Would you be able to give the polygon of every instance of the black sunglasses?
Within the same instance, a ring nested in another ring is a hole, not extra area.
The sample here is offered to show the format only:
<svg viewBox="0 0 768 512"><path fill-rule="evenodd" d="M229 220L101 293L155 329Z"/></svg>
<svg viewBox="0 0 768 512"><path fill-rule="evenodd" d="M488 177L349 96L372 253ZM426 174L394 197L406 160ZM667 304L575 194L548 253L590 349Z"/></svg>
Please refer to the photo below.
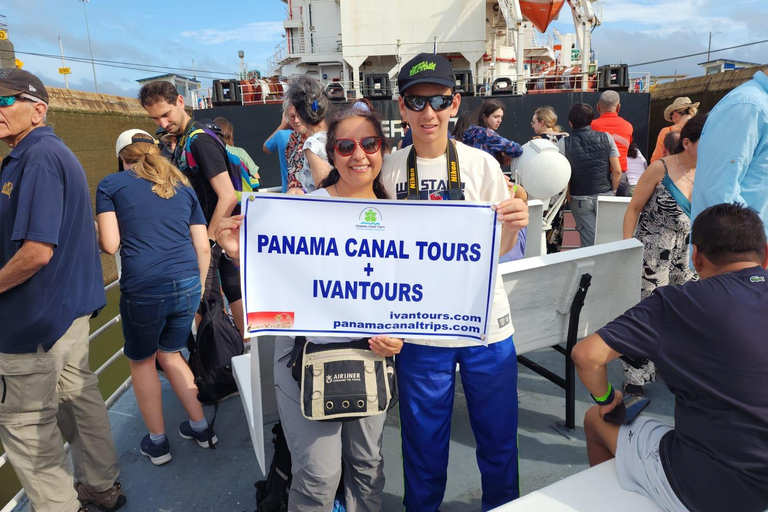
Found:
<svg viewBox="0 0 768 512"><path fill-rule="evenodd" d="M404 96L403 99L405 105L409 110L416 111L422 111L428 103L435 112L444 110L450 107L453 101L453 95L437 95L435 96Z"/></svg>
<svg viewBox="0 0 768 512"><path fill-rule="evenodd" d="M334 144L335 153L343 157L347 157L352 155L358 145L367 155L375 154L381 147L381 138L374 136L366 137L358 141L351 139L337 139Z"/></svg>

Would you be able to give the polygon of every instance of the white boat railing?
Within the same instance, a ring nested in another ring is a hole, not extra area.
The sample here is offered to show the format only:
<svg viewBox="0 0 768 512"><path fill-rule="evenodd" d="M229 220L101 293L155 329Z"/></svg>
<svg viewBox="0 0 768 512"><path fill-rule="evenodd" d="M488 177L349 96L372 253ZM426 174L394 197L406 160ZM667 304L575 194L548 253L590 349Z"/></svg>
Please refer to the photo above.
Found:
<svg viewBox="0 0 768 512"><path fill-rule="evenodd" d="M105 402L107 409L127 390L131 383L130 375L112 394ZM118 314L89 335L89 344L97 338L109 328L120 322L120 314ZM0 510L0 512L11 512L15 507L19 505L26 494L23 488ZM98 377L124 353L122 347L94 372ZM105 286L105 292L107 292L115 287L120 283L118 279ZM0 468L8 463L8 459L7 454L3 453L0 457ZM65 443L65 450L69 453L69 443Z"/></svg>

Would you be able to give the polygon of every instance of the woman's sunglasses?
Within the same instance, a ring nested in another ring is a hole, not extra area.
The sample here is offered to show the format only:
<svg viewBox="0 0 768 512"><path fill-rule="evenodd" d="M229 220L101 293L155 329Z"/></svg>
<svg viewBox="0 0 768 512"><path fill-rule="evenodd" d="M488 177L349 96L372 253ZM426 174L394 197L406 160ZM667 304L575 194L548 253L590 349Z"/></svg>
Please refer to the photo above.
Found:
<svg viewBox="0 0 768 512"><path fill-rule="evenodd" d="M437 95L435 96L404 96L403 99L405 105L409 110L416 111L422 111L428 103L435 112L444 110L450 107L453 102L453 95Z"/></svg>
<svg viewBox="0 0 768 512"><path fill-rule="evenodd" d="M337 139L334 144L335 153L343 157L351 156L355 152L356 146L360 146L364 153L371 155L379 151L382 143L381 138L374 136L366 137L358 141L351 139Z"/></svg>

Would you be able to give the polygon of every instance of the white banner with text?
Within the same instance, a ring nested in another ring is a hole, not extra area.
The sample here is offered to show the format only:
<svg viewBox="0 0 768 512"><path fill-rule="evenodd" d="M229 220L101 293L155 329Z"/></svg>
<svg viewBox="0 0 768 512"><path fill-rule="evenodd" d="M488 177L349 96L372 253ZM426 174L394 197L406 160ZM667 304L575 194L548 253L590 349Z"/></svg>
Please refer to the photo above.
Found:
<svg viewBox="0 0 768 512"><path fill-rule="evenodd" d="M252 194L243 204L244 221L241 230L241 273L248 337L268 334L361 337L383 334L406 338L426 338L446 340L472 340L485 344L492 304L501 230L489 203L457 201L392 201L267 194Z"/></svg>

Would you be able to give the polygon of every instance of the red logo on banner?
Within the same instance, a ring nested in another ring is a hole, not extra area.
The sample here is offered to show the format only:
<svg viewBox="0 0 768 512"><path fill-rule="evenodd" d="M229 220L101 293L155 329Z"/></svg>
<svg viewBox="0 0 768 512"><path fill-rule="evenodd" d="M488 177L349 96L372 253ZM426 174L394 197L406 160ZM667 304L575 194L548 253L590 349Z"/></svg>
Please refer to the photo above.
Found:
<svg viewBox="0 0 768 512"><path fill-rule="evenodd" d="M292 328L294 324L294 312L252 312L247 315L248 330L276 328L284 329L287 328Z"/></svg>

